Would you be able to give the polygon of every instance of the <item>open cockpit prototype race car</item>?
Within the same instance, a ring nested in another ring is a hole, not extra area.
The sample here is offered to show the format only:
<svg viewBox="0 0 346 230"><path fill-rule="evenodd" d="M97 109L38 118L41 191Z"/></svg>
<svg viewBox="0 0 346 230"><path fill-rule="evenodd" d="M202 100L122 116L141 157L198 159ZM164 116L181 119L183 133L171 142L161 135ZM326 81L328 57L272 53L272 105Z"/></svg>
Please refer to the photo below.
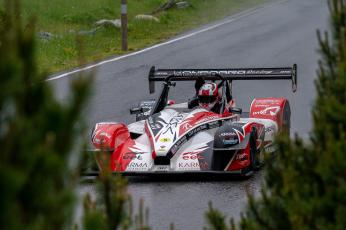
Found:
<svg viewBox="0 0 346 230"><path fill-rule="evenodd" d="M212 69L156 69L152 67L149 74L149 89L151 94L155 92L155 82L163 82L162 91L157 100L141 101L138 108L133 108L129 111L136 116L136 122L128 125L117 122L105 122L97 123L92 132L92 143L95 148L95 152L103 150L110 154L109 166L113 172L120 172L125 175L183 174L191 173L212 174L232 174L249 175L261 166L264 152L274 152L273 138L277 133L290 131L290 106L288 100L284 98L255 98L252 102L247 116L242 115L242 109L236 107L232 96L232 81L243 80L291 80L293 92L297 87L297 68L294 64L293 67L283 68ZM198 106L198 97L193 98L183 103L175 103L168 98L170 88L175 86L176 81L194 81L196 93L204 82L214 82L219 86L220 104L218 111L210 111Z"/></svg>

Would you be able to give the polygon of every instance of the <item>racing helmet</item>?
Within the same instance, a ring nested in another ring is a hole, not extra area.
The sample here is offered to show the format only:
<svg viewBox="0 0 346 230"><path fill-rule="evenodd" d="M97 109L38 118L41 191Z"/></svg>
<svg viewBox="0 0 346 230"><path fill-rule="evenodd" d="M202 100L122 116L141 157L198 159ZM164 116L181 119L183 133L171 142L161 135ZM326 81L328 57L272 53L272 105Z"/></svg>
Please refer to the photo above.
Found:
<svg viewBox="0 0 346 230"><path fill-rule="evenodd" d="M216 83L204 83L200 89L199 88L198 96L198 100L199 106L208 110L209 111L213 108L218 101L219 99L218 87Z"/></svg>

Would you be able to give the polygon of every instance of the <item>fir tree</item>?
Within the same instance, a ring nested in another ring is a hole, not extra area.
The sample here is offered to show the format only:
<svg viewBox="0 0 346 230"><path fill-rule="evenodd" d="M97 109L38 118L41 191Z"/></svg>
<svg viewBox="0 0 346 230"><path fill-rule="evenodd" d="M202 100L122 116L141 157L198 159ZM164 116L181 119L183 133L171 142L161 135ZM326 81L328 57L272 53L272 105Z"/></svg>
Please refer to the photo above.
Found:
<svg viewBox="0 0 346 230"><path fill-rule="evenodd" d="M31 20L24 28L21 16L19 0L4 0L0 20L0 144L1 148L0 159L0 229L62 229L72 226L72 222L74 198L73 193L76 183L73 177L74 172L70 169L72 152L77 155L79 148L76 144L76 138L81 137L82 126L80 120L80 115L89 91L89 79L74 81L71 86L71 94L68 102L62 103L56 100L48 83L44 81L46 75L38 73L35 55L35 32L34 20Z"/></svg>
<svg viewBox="0 0 346 230"><path fill-rule="evenodd" d="M131 196L127 191L127 180L119 175L114 175L110 169L109 164L110 156L109 152L106 151L97 153L96 157L101 167L99 176L96 182L97 188L97 197L96 201L92 200L88 195L84 201L84 208L85 212L83 220L83 225L84 229L102 229L106 230L123 229L149 230L150 229L148 225L149 213L148 209L144 210L144 200L141 199L139 209L139 213L133 217L132 204Z"/></svg>
<svg viewBox="0 0 346 230"><path fill-rule="evenodd" d="M80 157L78 153L82 151L82 141L84 130L80 116L89 94L91 83L88 75L71 82L71 94L68 102L59 102L54 96L50 86L45 80L47 75L38 73L35 55L35 27L32 19L25 28L22 23L19 0L4 0L4 7L0 14L0 144L1 148L0 157L0 229L71 229L73 225L72 219L74 215L75 205L74 191L79 181L77 164L72 162L79 162ZM97 182L98 189L98 200L94 201L88 195L85 199L84 206L85 213L82 224L83 229L132 229L147 230L148 212L143 212L143 200L140 205L139 215L135 217L134 224L131 208L131 200L127 190L127 181L119 176L114 177L108 167L103 167ZM103 156L104 164L108 166L109 153ZM83 44L78 40L77 45ZM84 51L80 45L80 51Z"/></svg>
<svg viewBox="0 0 346 230"><path fill-rule="evenodd" d="M318 37L322 58L319 63L318 78L316 82L317 96L313 110L313 130L310 143L305 143L297 136L293 141L286 136L277 137L278 156L274 161L266 163L265 176L265 181L260 199L255 199L250 194L248 207L238 226L241 229L346 229L346 223L346 142L346 30L346 9L344 0L329 0L329 6L331 14L332 36L325 33L323 37L318 31ZM216 221L209 217L209 222Z"/></svg>

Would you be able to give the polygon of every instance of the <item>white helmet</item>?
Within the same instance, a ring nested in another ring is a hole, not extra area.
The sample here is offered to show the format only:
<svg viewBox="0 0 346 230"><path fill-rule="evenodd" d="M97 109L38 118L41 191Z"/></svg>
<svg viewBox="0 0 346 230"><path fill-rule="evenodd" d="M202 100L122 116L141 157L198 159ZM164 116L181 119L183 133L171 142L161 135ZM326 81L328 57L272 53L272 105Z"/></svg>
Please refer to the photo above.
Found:
<svg viewBox="0 0 346 230"><path fill-rule="evenodd" d="M216 83L205 83L199 90L198 94L198 98L199 106L208 110L209 111L213 108L218 101L219 99L218 87Z"/></svg>

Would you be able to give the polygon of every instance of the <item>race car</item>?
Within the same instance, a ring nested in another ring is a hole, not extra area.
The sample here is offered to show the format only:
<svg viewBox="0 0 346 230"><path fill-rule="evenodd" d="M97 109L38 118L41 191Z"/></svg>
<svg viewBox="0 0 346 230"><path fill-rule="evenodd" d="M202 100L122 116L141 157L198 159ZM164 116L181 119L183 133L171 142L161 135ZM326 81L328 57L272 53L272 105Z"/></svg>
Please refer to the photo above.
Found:
<svg viewBox="0 0 346 230"><path fill-rule="evenodd" d="M232 96L232 81L239 80L291 80L293 93L297 88L297 67L295 63L293 67L277 68L214 69L161 69L151 68L149 74L149 93L155 93L155 82L163 82L163 88L157 100L141 101L138 108L133 108L129 111L136 116L136 122L128 125L118 122L101 122L96 124L92 132L91 142L95 148L94 152L102 151L110 154L109 166L112 171L128 175L185 174L195 173L204 174L236 174L248 176L262 165L264 152L272 153L276 150L272 140L277 133L290 131L290 106L288 100L284 98L255 98L252 102L248 113L242 114L242 109L234 106L234 100ZM216 111L210 111L197 105L196 97L179 104L169 99L169 92L177 81L195 81L195 89L197 93L202 83L212 82L218 86L220 108ZM97 157L99 166L100 161Z"/></svg>

